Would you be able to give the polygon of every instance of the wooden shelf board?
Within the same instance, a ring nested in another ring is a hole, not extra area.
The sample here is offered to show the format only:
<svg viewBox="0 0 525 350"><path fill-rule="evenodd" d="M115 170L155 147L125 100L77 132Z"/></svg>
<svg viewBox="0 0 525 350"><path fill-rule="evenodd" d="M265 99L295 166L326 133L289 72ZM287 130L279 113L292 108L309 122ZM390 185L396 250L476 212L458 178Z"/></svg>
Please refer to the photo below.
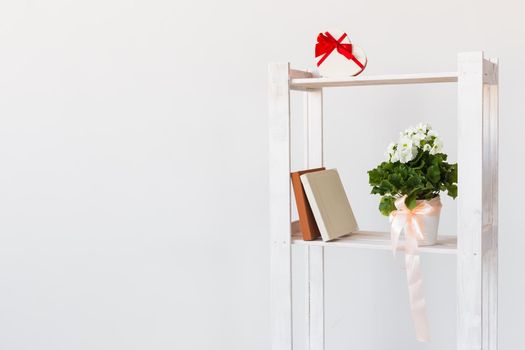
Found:
<svg viewBox="0 0 525 350"><path fill-rule="evenodd" d="M292 78L290 81L290 85L291 89L303 90L308 89L317 89L327 87L346 87L355 86L378 85L391 85L414 84L458 82L458 72L446 72L444 73L431 73L409 74L392 75L372 76L362 76L342 78Z"/></svg>
<svg viewBox="0 0 525 350"><path fill-rule="evenodd" d="M333 241L325 242L319 239L312 241L304 241L299 233L294 233L292 236L292 244L303 245L333 247L348 247L374 249L391 250L390 232L358 231L349 235ZM456 254L457 250L457 241L456 236L444 235L439 235L437 244L430 246L419 246L419 252L426 253L451 254ZM398 247L400 251L404 250L404 241L400 239Z"/></svg>

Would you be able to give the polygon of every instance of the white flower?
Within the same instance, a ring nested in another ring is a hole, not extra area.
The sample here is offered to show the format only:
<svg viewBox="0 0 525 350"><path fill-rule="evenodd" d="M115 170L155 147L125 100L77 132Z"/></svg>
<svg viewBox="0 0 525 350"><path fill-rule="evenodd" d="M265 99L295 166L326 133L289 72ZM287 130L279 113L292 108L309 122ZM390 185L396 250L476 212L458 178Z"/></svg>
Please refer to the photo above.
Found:
<svg viewBox="0 0 525 350"><path fill-rule="evenodd" d="M430 124L426 123L420 123L415 127L409 127L404 131L399 133L399 138L397 143L390 143L385 154L388 162L397 162L406 163L416 158L419 150L428 152L433 155L438 153L442 153L443 147L443 143L436 132L432 130Z"/></svg>
<svg viewBox="0 0 525 350"><path fill-rule="evenodd" d="M414 159L417 154L417 148L415 144L413 142L411 138L404 137L400 141L397 146L397 151L400 163L406 163Z"/></svg>
<svg viewBox="0 0 525 350"><path fill-rule="evenodd" d="M392 142L388 145L386 154L385 155L387 159L387 161L391 161L392 157L396 152L397 144Z"/></svg>
<svg viewBox="0 0 525 350"><path fill-rule="evenodd" d="M417 129L411 126L405 130L402 134L404 136L410 136L416 133L417 131Z"/></svg>
<svg viewBox="0 0 525 350"><path fill-rule="evenodd" d="M417 132L412 135L411 138L412 142L418 147L419 147L421 143L426 137L425 133L417 131Z"/></svg>
<svg viewBox="0 0 525 350"><path fill-rule="evenodd" d="M390 162L394 163L400 160L399 157L399 151L398 153L397 151L393 153L390 158Z"/></svg>
<svg viewBox="0 0 525 350"><path fill-rule="evenodd" d="M443 143L441 139L439 138L435 138L434 141L432 148L430 151L430 154L434 155L438 153L441 153L443 149Z"/></svg>
<svg viewBox="0 0 525 350"><path fill-rule="evenodd" d="M431 129L429 131L428 129L427 135L427 139L432 139L432 137L437 137L435 138L439 137L438 133L435 131Z"/></svg>
<svg viewBox="0 0 525 350"><path fill-rule="evenodd" d="M432 128L427 124L421 123L414 127L416 128L412 127L407 128L404 132L400 133L400 139L407 138L411 139L414 146L420 148L422 145L422 141L426 140L428 131Z"/></svg>
<svg viewBox="0 0 525 350"><path fill-rule="evenodd" d="M401 149L398 153L399 161L402 163L406 163L414 159L414 156L412 150L407 148L408 149Z"/></svg>
<svg viewBox="0 0 525 350"><path fill-rule="evenodd" d="M416 130L421 133L426 134L430 129L431 131L431 126L427 123L420 123L416 126Z"/></svg>

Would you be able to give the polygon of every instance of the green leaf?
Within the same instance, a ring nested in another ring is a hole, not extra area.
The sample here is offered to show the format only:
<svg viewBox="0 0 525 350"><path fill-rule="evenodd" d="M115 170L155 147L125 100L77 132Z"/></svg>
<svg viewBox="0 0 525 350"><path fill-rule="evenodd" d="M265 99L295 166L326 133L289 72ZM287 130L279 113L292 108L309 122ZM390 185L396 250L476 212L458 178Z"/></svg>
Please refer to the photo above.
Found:
<svg viewBox="0 0 525 350"><path fill-rule="evenodd" d="M444 162L443 156L447 157L443 154L437 153L439 154L431 155L430 154L431 164L431 165L440 167L439 166Z"/></svg>
<svg viewBox="0 0 525 350"><path fill-rule="evenodd" d="M402 185L403 179L399 174L395 173L391 175L390 174L389 179L390 183L397 188L401 187Z"/></svg>
<svg viewBox="0 0 525 350"><path fill-rule="evenodd" d="M386 196L381 198L380 202L379 207L380 212L384 215L387 216L393 211L396 209L395 206L395 198L390 196Z"/></svg>
<svg viewBox="0 0 525 350"><path fill-rule="evenodd" d="M375 185L380 183L381 179L381 175L378 169L377 168L369 171L368 170L369 179L369 183Z"/></svg>
<svg viewBox="0 0 525 350"><path fill-rule="evenodd" d="M396 163L384 162L382 163L381 164L382 168L386 171L392 170L393 169L395 165L394 164Z"/></svg>
<svg viewBox="0 0 525 350"><path fill-rule="evenodd" d="M457 197L457 185L453 184L452 184L447 187L447 191L448 195L454 199Z"/></svg>
<svg viewBox="0 0 525 350"><path fill-rule="evenodd" d="M457 183L458 174L457 169L457 163L451 165L452 169L451 171L452 173L451 179L450 181L454 183Z"/></svg>
<svg viewBox="0 0 525 350"><path fill-rule="evenodd" d="M396 173L404 179L406 179L408 175L408 168L406 166L402 165L403 166L399 166L396 170Z"/></svg>
<svg viewBox="0 0 525 350"><path fill-rule="evenodd" d="M372 188L371 193L372 194L378 194L382 195L386 193L382 193L382 191L378 188L380 187L376 187L376 186Z"/></svg>
<svg viewBox="0 0 525 350"><path fill-rule="evenodd" d="M411 210L415 208L417 204L417 193L415 190L413 193L408 196L407 197L405 200L405 205Z"/></svg>
<svg viewBox="0 0 525 350"><path fill-rule="evenodd" d="M419 187L412 188L408 193L405 203L409 209L411 209L415 208L416 204L416 200L423 198L428 191L425 191L424 187L423 186L419 186Z"/></svg>
<svg viewBox="0 0 525 350"><path fill-rule="evenodd" d="M430 182L434 184L435 184L439 183L440 179L440 171L438 166L434 165L431 165L427 170L427 177Z"/></svg>
<svg viewBox="0 0 525 350"><path fill-rule="evenodd" d="M420 164L415 166L416 167L412 168L418 170L423 169L426 164L425 160L421 160Z"/></svg>
<svg viewBox="0 0 525 350"><path fill-rule="evenodd" d="M414 165L418 163L424 155L424 152L421 150L419 150L417 155L416 156L413 160L409 162L412 165Z"/></svg>
<svg viewBox="0 0 525 350"><path fill-rule="evenodd" d="M421 181L419 177L416 175L411 175L406 182L407 187L412 188L412 189L417 187L421 185Z"/></svg>
<svg viewBox="0 0 525 350"><path fill-rule="evenodd" d="M382 180L379 186L380 190L384 191L386 193L391 193L394 191L394 187L387 179L383 179L385 180Z"/></svg>

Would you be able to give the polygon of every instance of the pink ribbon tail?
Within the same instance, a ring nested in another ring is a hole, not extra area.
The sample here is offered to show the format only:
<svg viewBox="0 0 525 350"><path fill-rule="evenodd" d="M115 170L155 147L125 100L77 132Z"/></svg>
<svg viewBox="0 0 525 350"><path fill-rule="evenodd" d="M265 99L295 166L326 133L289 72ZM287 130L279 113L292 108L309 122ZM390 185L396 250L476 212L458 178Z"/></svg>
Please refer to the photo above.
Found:
<svg viewBox="0 0 525 350"><path fill-rule="evenodd" d="M394 201L397 209L390 214L392 248L394 256L396 252L400 234L404 227L405 230L405 263L409 296L410 307L417 340L423 342L429 342L430 336L426 308L426 304L423 291L423 285L420 258L418 254L418 239L424 239L424 225L422 219L423 216L431 214L438 208L431 205L427 202L423 202L411 210L406 207L405 203L406 195Z"/></svg>
<svg viewBox="0 0 525 350"><path fill-rule="evenodd" d="M421 270L420 256L417 253L417 249L418 245L416 236L413 234L411 235L407 235L407 247L411 246L415 248L412 254L408 252L411 249L406 249L405 256L405 262L408 288L410 305L413 323L417 340L423 342L428 342L430 338L425 299L423 289L423 282Z"/></svg>
<svg viewBox="0 0 525 350"><path fill-rule="evenodd" d="M426 311L426 302L423 293L422 282L422 278L420 266L420 257L417 255L411 255L407 254L405 257L405 261L407 270L407 276L410 302L411 312L417 340L423 342L427 342L430 340L429 329Z"/></svg>

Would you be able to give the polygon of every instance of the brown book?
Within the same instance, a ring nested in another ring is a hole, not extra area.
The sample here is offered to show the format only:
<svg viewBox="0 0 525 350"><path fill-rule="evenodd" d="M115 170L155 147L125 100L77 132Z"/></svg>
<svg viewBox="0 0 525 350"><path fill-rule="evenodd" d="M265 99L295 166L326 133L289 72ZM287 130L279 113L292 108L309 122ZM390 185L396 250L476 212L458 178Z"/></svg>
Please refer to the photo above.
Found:
<svg viewBox="0 0 525 350"><path fill-rule="evenodd" d="M291 173L291 179L296 201L299 218L299 222L304 241L314 240L320 237L320 233L313 213L307 198L301 181L300 176L307 173L315 172L325 170L324 166L323 168L310 169Z"/></svg>

